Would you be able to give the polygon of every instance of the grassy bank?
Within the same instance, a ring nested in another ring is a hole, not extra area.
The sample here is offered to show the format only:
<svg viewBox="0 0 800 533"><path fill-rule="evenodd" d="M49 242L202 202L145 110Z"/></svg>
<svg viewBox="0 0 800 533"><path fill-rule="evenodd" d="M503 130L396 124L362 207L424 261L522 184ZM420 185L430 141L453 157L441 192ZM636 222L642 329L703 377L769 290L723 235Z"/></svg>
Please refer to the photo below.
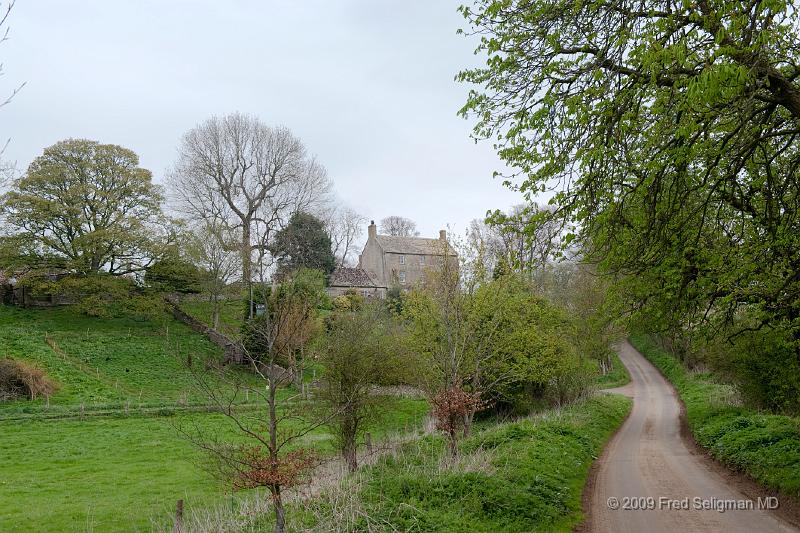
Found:
<svg viewBox="0 0 800 533"><path fill-rule="evenodd" d="M444 439L438 435L430 435L406 444L311 500L292 504L288 513L291 530L490 532L568 531L582 519L581 495L591 465L610 436L622 422L632 405L628 398L612 395L600 395L561 410L551 411L516 422L487 425L461 443L459 459L449 459ZM224 523L238 531L270 531L271 515L268 506L261 506L259 518L252 518L252 506L245 506L237 513L211 512L196 518L206 525Z"/></svg>
<svg viewBox="0 0 800 533"><path fill-rule="evenodd" d="M612 367L610 371L605 374L598 374L595 383L599 389L610 389L624 386L630 382L630 376L625 366L623 365L616 352L614 352L611 359L612 363Z"/></svg>
<svg viewBox="0 0 800 533"><path fill-rule="evenodd" d="M648 335L631 336L631 343L665 375L675 386L686 407L687 421L697 443L708 449L711 455L733 469L744 473L768 488L777 490L787 495L800 499L800 420L791 417L760 413L741 405L737 405L735 390L729 385L716 382L710 373L688 372L678 360L660 348Z"/></svg>

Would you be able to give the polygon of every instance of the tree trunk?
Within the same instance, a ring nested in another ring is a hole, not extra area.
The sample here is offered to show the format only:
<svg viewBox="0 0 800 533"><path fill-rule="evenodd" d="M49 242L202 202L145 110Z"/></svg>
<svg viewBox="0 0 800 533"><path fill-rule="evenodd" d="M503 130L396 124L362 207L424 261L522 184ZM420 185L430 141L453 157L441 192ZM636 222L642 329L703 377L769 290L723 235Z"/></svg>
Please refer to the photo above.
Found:
<svg viewBox="0 0 800 533"><path fill-rule="evenodd" d="M282 503L282 497L279 484L274 486L270 486L270 490L275 511L275 533L283 533L286 531L285 516L285 510Z"/></svg>
<svg viewBox="0 0 800 533"><path fill-rule="evenodd" d="M220 309L218 297L215 294L212 307L212 319L213 329L219 331L219 321Z"/></svg>
<svg viewBox="0 0 800 533"><path fill-rule="evenodd" d="M268 376L269 393L267 398L269 418L269 446L270 458L276 465L278 461L278 443L277 445L278 434L276 400L276 394L277 384L272 372ZM275 533L285 533L285 511L282 502L281 485L270 485L269 487L275 509Z"/></svg>
<svg viewBox="0 0 800 533"><path fill-rule="evenodd" d="M350 472L355 472L358 466L357 461L357 448L358 422L354 411L351 406L346 406L340 417L341 425L340 429L341 433L342 456L346 463Z"/></svg>
<svg viewBox="0 0 800 533"><path fill-rule="evenodd" d="M466 438L470 436L473 419L474 421L475 410L471 410L466 416L465 414L464 420L463 437Z"/></svg>
<svg viewBox="0 0 800 533"><path fill-rule="evenodd" d="M249 287L252 279L251 264L251 237L250 220L244 220L243 222L241 247L242 271L242 279L245 285Z"/></svg>
<svg viewBox="0 0 800 533"><path fill-rule="evenodd" d="M457 440L458 440L457 431L454 425L451 425L451 429L449 431L449 447L450 453L452 458L456 458L458 455Z"/></svg>
<svg viewBox="0 0 800 533"><path fill-rule="evenodd" d="M348 467L349 472L352 473L356 471L358 467L357 456L357 448L356 444L353 440L348 437L348 442L344 444L343 449L343 457Z"/></svg>

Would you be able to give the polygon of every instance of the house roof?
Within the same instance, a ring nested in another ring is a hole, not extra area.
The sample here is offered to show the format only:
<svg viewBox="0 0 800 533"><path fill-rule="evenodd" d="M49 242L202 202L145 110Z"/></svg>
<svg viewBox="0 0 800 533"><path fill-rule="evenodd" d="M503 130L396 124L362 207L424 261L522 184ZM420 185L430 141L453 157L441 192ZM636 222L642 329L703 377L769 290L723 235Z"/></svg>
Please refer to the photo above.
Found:
<svg viewBox="0 0 800 533"><path fill-rule="evenodd" d="M448 242L439 239L431 238L409 237L382 235L377 235L376 239L385 252L392 253L427 255L445 255L444 250L447 250L446 255L453 256L457 255Z"/></svg>
<svg viewBox="0 0 800 533"><path fill-rule="evenodd" d="M339 267L334 270L329 277L329 286L350 287L379 287L376 281L372 279L366 271L360 268Z"/></svg>

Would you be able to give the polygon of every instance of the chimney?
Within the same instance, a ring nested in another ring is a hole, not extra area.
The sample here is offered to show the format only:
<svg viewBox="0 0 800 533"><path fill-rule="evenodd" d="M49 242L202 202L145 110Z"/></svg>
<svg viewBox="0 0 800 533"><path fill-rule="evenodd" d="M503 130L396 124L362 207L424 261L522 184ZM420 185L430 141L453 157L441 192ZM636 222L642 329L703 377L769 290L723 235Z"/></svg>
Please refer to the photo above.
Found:
<svg viewBox="0 0 800 533"><path fill-rule="evenodd" d="M375 238L377 235L377 228L374 221L373 219L368 227L368 238Z"/></svg>
<svg viewBox="0 0 800 533"><path fill-rule="evenodd" d="M442 241L446 241L447 239L445 230L440 230L439 233L439 239Z"/></svg>

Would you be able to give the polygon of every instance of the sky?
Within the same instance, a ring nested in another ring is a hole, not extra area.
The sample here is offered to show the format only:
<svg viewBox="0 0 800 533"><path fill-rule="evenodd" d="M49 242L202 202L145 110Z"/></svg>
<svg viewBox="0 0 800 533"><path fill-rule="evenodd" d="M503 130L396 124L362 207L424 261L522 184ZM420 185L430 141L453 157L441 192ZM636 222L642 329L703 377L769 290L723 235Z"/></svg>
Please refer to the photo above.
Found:
<svg viewBox="0 0 800 533"><path fill-rule="evenodd" d="M456 115L466 99L468 87L453 80L458 71L483 61L473 54L475 41L455 33L465 25L455 0L329 0L325 1L87 0L72 2L49 0L18 0L9 18L9 39L0 45L0 60L3 64L0 95L6 95L23 82L25 86L0 112L0 139L11 139L2 158L13 161L21 171L46 147L66 138L85 138L124 146L139 153L141 166L152 171L155 181L160 183L176 160L176 149L183 133L209 117L237 111L256 115L268 124L288 126L326 166L340 200L372 220L398 214L415 220L423 236L437 237L439 229L447 227L462 234L471 219L484 217L486 210L505 209L522 200L519 194L505 189L491 173L504 167L488 142L475 143L470 137L472 122Z"/></svg>

